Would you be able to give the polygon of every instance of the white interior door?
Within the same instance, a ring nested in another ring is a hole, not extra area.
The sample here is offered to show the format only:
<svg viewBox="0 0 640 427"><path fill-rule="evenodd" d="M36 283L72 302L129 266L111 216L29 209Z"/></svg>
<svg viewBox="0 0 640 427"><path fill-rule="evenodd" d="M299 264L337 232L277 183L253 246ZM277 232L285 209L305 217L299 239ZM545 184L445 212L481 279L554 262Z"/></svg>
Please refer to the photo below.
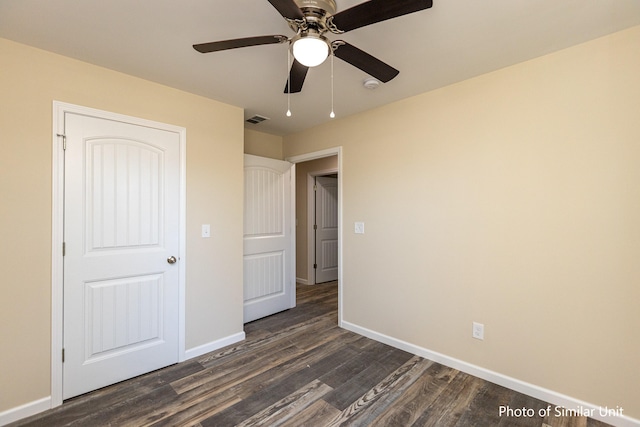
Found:
<svg viewBox="0 0 640 427"><path fill-rule="evenodd" d="M338 183L336 177L322 176L316 177L315 198L315 283L321 283L338 280Z"/></svg>
<svg viewBox="0 0 640 427"><path fill-rule="evenodd" d="M244 176L244 323L248 322L291 308L295 306L295 248L293 222L293 216L294 166L288 162L245 154Z"/></svg>
<svg viewBox="0 0 640 427"><path fill-rule="evenodd" d="M65 117L66 148L65 157L64 354L63 375L63 397L68 398L175 363L179 356L179 332L180 158L180 137L178 133L129 123L66 112Z"/></svg>

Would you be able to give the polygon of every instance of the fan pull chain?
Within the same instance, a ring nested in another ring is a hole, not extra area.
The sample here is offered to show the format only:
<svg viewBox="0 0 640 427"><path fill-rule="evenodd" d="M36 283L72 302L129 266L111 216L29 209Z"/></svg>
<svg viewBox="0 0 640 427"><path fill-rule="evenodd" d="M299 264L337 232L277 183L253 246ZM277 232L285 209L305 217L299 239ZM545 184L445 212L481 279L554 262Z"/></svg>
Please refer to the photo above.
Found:
<svg viewBox="0 0 640 427"><path fill-rule="evenodd" d="M290 118L292 114L290 108L290 100L291 86L290 88L291 82L291 68L290 64L291 60L291 54L290 49L287 49L288 54L287 57L287 76L288 74L287 83L287 109L286 116Z"/></svg>
<svg viewBox="0 0 640 427"><path fill-rule="evenodd" d="M331 48L331 60L330 58L331 64L331 107L330 118L335 118L334 107L334 59L333 48Z"/></svg>

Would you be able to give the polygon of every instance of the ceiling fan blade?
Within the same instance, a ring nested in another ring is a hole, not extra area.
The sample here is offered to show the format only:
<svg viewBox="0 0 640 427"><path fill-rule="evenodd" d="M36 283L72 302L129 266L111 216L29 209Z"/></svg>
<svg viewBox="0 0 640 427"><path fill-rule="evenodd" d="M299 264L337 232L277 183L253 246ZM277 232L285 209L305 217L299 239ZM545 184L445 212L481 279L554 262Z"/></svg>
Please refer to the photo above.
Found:
<svg viewBox="0 0 640 427"><path fill-rule="evenodd" d="M271 35L267 36L262 36L243 38L212 42L192 45L194 49L201 53L207 53L230 49L269 44L276 44L288 41L288 37L281 35Z"/></svg>
<svg viewBox="0 0 640 427"><path fill-rule="evenodd" d="M375 23L430 8L434 5L432 0L370 0L335 14L330 20L340 32L345 32Z"/></svg>
<svg viewBox="0 0 640 427"><path fill-rule="evenodd" d="M272 5L284 18L291 19L304 19L304 15L300 9L293 0L268 0Z"/></svg>
<svg viewBox="0 0 640 427"><path fill-rule="evenodd" d="M368 74L385 83L391 80L399 74L399 71L378 59L363 51L343 41L334 41L333 43L335 56L367 73Z"/></svg>
<svg viewBox="0 0 640 427"><path fill-rule="evenodd" d="M291 88L291 93L297 93L301 92L307 73L309 68L301 64L295 59L290 70L289 78L285 86L284 93L289 93L289 83Z"/></svg>

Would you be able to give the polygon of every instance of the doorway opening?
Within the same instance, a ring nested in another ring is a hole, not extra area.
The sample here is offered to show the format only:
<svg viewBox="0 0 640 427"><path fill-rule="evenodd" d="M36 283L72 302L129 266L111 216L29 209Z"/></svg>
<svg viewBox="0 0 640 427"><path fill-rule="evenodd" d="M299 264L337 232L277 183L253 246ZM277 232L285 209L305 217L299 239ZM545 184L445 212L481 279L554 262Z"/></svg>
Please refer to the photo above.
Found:
<svg viewBox="0 0 640 427"><path fill-rule="evenodd" d="M333 206L328 206L331 210L335 207L335 218L331 218L330 225L334 223L335 235L326 240L324 244L326 251L333 258L335 266L335 277L338 283L338 325L342 324L342 291L343 287L342 272L342 194L341 146L324 150L287 158L286 160L296 164L296 282L305 285L312 285L325 281L321 278L317 282L315 263L319 268L320 264L316 255L317 250L315 242L316 238L314 227L316 216L315 208L316 204L314 190L316 184L316 177L333 176L335 180L335 188L333 192L335 199Z"/></svg>
<svg viewBox="0 0 640 427"><path fill-rule="evenodd" d="M338 277L338 196L337 185L338 177L337 173L316 175L317 172L312 172L307 176L309 184L307 211L309 220L307 228L309 232L308 246L308 270L309 284L317 284L337 281Z"/></svg>

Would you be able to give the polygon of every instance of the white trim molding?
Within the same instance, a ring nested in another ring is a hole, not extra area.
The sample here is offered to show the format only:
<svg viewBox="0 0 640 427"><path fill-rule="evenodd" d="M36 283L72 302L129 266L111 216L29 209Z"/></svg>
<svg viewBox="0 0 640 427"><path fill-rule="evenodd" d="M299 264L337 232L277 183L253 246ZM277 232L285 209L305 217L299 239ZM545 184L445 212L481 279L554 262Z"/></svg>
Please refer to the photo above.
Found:
<svg viewBox="0 0 640 427"><path fill-rule="evenodd" d="M243 341L246 337L245 332L243 331L202 345L186 350L185 354L186 360L192 359L203 355L207 353L215 351L227 346Z"/></svg>
<svg viewBox="0 0 640 427"><path fill-rule="evenodd" d="M625 415L605 416L600 414L600 406L585 402L575 398L532 384L483 368L461 360L394 338L343 320L341 326L350 331L402 350L496 384L552 404L570 409L575 408L583 408L583 413L589 411L593 418L617 427L640 427L640 420L629 417Z"/></svg>
<svg viewBox="0 0 640 427"><path fill-rule="evenodd" d="M316 253L314 227L313 229L315 214L315 193L314 188L315 182L315 178L319 176L339 173L337 168L324 169L326 170L311 171L307 173L307 198L306 202L307 206L307 267L308 283L312 285L316 284L316 279L315 275L316 271L314 268L314 261Z"/></svg>
<svg viewBox="0 0 640 427"><path fill-rule="evenodd" d="M338 326L342 326L343 296L343 231L344 227L343 220L343 197L342 178L343 174L342 165L342 147L339 146L314 152L288 157L284 159L294 164L332 156L337 156L338 190L338 280ZM308 283L315 283L309 276Z"/></svg>
<svg viewBox="0 0 640 427"><path fill-rule="evenodd" d="M51 408L51 397L46 397L5 411L0 413L0 427L16 421L20 420L47 410Z"/></svg>

